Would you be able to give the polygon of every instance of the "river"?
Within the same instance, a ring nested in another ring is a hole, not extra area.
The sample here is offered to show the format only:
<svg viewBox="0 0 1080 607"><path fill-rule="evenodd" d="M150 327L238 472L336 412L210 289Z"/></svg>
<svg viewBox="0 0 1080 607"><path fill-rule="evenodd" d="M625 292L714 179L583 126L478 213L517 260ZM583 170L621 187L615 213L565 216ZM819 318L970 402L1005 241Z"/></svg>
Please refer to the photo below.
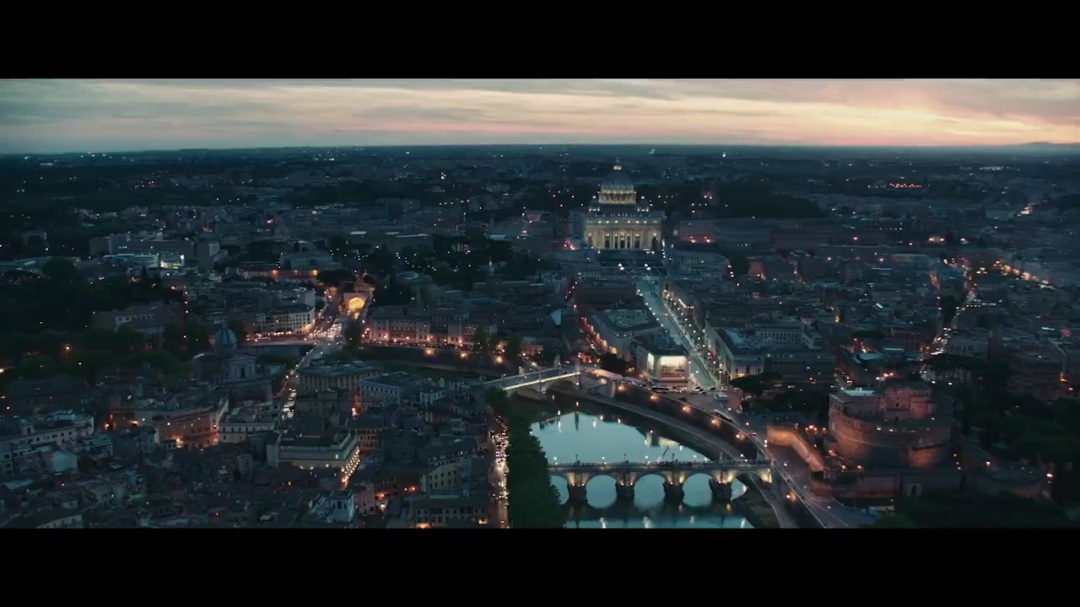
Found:
<svg viewBox="0 0 1080 607"><path fill-rule="evenodd" d="M549 460L554 463L631 461L642 462L663 460L701 461L709 459L704 455L660 434L655 429L634 423L617 415L589 406L576 406L574 401L561 399L555 406L563 408L553 412L548 420L533 424L532 431L539 440ZM568 507L568 528L752 528L746 519L734 513L730 504L714 504L707 476L700 473L686 480L682 505L665 504L662 478L655 475L643 477L635 484L634 505L616 503L615 480L607 476L591 479L587 486L589 508L573 510ZM566 481L553 476L552 481L565 504L568 496ZM740 482L733 481L732 496L739 497L746 489Z"/></svg>

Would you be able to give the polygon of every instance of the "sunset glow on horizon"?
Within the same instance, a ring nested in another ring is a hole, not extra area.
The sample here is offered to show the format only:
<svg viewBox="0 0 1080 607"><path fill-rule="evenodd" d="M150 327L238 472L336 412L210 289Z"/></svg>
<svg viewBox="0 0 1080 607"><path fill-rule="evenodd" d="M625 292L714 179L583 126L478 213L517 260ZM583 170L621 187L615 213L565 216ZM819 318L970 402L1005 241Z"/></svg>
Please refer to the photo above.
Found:
<svg viewBox="0 0 1080 607"><path fill-rule="evenodd" d="M924 146L973 146L1080 142L1080 80L366 80L110 80L11 80L0 83L0 153L102 152L199 148L472 144L658 144Z"/></svg>

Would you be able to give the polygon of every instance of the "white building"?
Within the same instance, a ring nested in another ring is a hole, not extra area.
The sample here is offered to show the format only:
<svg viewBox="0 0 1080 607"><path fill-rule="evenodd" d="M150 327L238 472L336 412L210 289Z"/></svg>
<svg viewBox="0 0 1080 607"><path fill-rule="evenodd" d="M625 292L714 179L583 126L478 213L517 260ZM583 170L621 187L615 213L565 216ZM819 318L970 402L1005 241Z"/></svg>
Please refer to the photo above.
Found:
<svg viewBox="0 0 1080 607"><path fill-rule="evenodd" d="M587 213L583 217L583 239L586 247L604 250L640 250L657 252L661 250L663 212L654 212L644 200L639 200L632 180L617 162L613 171L601 184L599 195L590 202Z"/></svg>
<svg viewBox="0 0 1080 607"><path fill-rule="evenodd" d="M249 435L273 431L276 426L276 421L273 415L267 414L260 414L254 407L246 407L228 415L228 417L219 424L219 442L236 444L245 442Z"/></svg>
<svg viewBox="0 0 1080 607"><path fill-rule="evenodd" d="M611 309L600 311L590 310L583 317L587 330L599 342L601 347L630 361L633 354L631 345L635 340L644 336L658 333L663 329L653 316L645 307L639 308L627 308Z"/></svg>
<svg viewBox="0 0 1080 607"><path fill-rule="evenodd" d="M312 394L325 391L343 391L351 395L360 392L361 384L364 380L380 374L381 370L377 367L359 362L317 362L301 369L299 373L299 385L298 392L302 394Z"/></svg>
<svg viewBox="0 0 1080 607"><path fill-rule="evenodd" d="M254 314L249 320L253 332L260 334L291 333L306 334L312 327L316 315L314 307L303 304L297 304L280 307L267 312Z"/></svg>
<svg viewBox="0 0 1080 607"><path fill-rule="evenodd" d="M267 463L275 467L281 464L290 464L302 469L313 470L324 468L333 468L339 470L339 477L346 482L356 469L361 458L358 441L354 433L345 431L339 431L331 435L309 435L305 434L281 436L275 441L267 441Z"/></svg>
<svg viewBox="0 0 1080 607"><path fill-rule="evenodd" d="M400 405L407 396L416 392L421 386L413 376L406 372L388 373L364 379L360 382L360 400L363 407L387 404Z"/></svg>

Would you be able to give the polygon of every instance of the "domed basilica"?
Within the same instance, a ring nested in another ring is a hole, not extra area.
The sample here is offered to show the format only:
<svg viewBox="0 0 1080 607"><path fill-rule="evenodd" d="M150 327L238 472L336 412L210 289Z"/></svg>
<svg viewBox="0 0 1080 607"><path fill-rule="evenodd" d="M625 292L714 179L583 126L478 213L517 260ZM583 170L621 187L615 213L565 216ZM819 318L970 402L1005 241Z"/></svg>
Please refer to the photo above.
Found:
<svg viewBox="0 0 1080 607"><path fill-rule="evenodd" d="M214 351L201 354L193 358L198 378L216 384L229 390L231 396L235 401L248 400L268 401L272 399L272 391L270 379L253 356L239 352L239 342L235 333L223 324L216 332L213 339Z"/></svg>
<svg viewBox="0 0 1080 607"><path fill-rule="evenodd" d="M649 204L638 198L633 182L617 161L611 174L602 181L599 195L592 199L582 219L582 238L586 247L603 250L621 250L660 251L663 212L652 211Z"/></svg>

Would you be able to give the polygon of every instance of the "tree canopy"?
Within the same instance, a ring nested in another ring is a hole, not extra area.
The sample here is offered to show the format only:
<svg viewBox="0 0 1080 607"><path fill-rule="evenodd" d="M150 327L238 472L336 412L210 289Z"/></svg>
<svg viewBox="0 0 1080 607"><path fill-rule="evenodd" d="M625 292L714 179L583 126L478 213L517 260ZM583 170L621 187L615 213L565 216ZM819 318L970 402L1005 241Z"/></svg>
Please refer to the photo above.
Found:
<svg viewBox="0 0 1080 607"><path fill-rule="evenodd" d="M750 375L735 378L730 381L731 385L749 394L751 394L756 398L760 396L783 377L779 374L771 372L765 372L760 374Z"/></svg>
<svg viewBox="0 0 1080 607"><path fill-rule="evenodd" d="M508 446L506 452L508 475L507 481L508 499L508 511L511 528L562 528L566 521L560 504L557 490L551 482L547 458L537 438L531 433L529 421L512 409L509 397L503 390L491 389L485 395L486 404L498 415L504 419L508 428Z"/></svg>

